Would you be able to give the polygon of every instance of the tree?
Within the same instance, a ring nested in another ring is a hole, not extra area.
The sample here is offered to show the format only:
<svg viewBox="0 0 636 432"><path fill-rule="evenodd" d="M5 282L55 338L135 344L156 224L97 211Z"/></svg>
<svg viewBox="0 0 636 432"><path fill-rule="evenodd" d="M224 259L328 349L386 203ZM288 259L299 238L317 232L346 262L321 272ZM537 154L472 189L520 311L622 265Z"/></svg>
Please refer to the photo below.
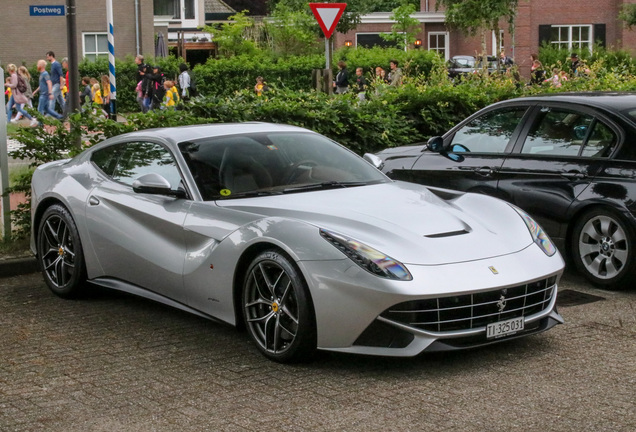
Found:
<svg viewBox="0 0 636 432"><path fill-rule="evenodd" d="M302 55L310 53L318 45L316 36L319 31L318 25L313 15L305 10L294 10L285 2L279 2L274 8L271 15L271 19L267 21L265 25L269 38L271 48L274 53L284 55Z"/></svg>
<svg viewBox="0 0 636 432"><path fill-rule="evenodd" d="M246 16L247 11L242 11L232 16L218 28L210 26L206 26L204 31L213 34L213 40L217 42L220 54L226 57L231 57L236 55L249 54L253 54L258 50L255 41L247 37L248 30L254 29L254 20Z"/></svg>
<svg viewBox="0 0 636 432"><path fill-rule="evenodd" d="M392 10L392 15L389 17L396 22L391 29L391 33L381 33L380 36L385 40L395 42L398 47L407 51L409 45L415 41L417 35L421 28L420 22L411 16L415 11L415 7L407 1L402 1L401 5Z"/></svg>
<svg viewBox="0 0 636 432"><path fill-rule="evenodd" d="M624 21L626 27L629 29L636 25L636 4L624 4L621 9L618 16L619 19Z"/></svg>
<svg viewBox="0 0 636 432"><path fill-rule="evenodd" d="M444 6L446 13L446 22L450 25L464 32L472 35L476 34L478 30L494 30L500 46L499 23L502 18L507 19L510 34L514 34L514 20L516 15L518 0L437 0L436 5L436 10ZM485 40L482 38L483 51L485 51Z"/></svg>

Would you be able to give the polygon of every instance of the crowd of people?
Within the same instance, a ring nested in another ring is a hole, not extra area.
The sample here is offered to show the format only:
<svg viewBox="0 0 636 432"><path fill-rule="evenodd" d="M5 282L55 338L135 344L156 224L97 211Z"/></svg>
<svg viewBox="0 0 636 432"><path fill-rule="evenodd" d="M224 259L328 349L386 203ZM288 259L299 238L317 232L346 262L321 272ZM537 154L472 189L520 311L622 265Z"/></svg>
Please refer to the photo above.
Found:
<svg viewBox="0 0 636 432"><path fill-rule="evenodd" d="M26 67L9 64L7 68L8 76L5 81L8 119L12 122L19 122L23 117L31 121L31 127L40 123L27 112L24 107L33 108L33 99L37 97L37 109L40 114L62 119L68 115L68 87L68 62L65 57L60 63L56 60L54 52L48 51L45 59L37 61L38 86L34 91L31 87L31 75ZM152 110L178 109L182 101L186 101L197 95L196 82L192 73L185 63L179 64L179 74L176 80L168 79L159 66L145 64L143 55L139 55L134 59L137 65L136 82L136 97L140 110L145 113ZM80 101L83 110L90 110L109 118L115 118L110 98L110 84L108 74L98 78L84 76L81 80ZM397 60L391 60L388 72L380 66L376 67L374 78L369 82L362 67L355 69L355 84L352 89L361 101L366 99L369 88L374 88L377 93L385 86L400 86L403 82L403 73ZM539 85L546 83L559 87L572 76L577 76L589 72L581 63L576 53L572 53L570 60L570 73L555 68L549 75L535 53L530 56L531 65L529 85ZM337 65L338 69L333 85L335 93L342 94L350 91L350 80L346 63L340 60ZM503 69L518 76L513 59L501 52L499 60ZM254 88L256 95L261 96L270 90L263 77L257 76ZM50 74L47 70L47 61L50 65ZM12 118L14 109L17 114Z"/></svg>

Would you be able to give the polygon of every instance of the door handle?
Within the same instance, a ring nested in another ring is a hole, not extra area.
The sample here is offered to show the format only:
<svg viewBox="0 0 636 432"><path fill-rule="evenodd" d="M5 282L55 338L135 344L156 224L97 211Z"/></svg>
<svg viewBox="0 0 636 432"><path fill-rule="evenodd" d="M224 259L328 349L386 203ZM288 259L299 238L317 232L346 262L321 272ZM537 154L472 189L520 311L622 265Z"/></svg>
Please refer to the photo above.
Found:
<svg viewBox="0 0 636 432"><path fill-rule="evenodd" d="M492 176L495 172L495 170L490 167L481 167L479 168L474 169L474 170L475 173L486 176Z"/></svg>
<svg viewBox="0 0 636 432"><path fill-rule="evenodd" d="M98 205L100 204L100 200L97 198L93 196L92 196L90 197L89 198L89 205L94 206Z"/></svg>
<svg viewBox="0 0 636 432"><path fill-rule="evenodd" d="M575 180L580 179L584 179L588 176L587 175L578 171L570 171L566 172L560 174L567 179Z"/></svg>

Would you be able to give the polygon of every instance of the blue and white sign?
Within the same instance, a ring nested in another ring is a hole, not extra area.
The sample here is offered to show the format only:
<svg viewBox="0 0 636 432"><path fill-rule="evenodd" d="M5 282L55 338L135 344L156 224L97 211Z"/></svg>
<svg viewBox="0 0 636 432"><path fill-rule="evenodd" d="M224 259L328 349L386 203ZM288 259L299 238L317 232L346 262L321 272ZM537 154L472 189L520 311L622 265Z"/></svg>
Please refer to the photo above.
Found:
<svg viewBox="0 0 636 432"><path fill-rule="evenodd" d="M41 5L32 5L28 7L30 11L30 16L65 16L65 5L47 5L49 6Z"/></svg>

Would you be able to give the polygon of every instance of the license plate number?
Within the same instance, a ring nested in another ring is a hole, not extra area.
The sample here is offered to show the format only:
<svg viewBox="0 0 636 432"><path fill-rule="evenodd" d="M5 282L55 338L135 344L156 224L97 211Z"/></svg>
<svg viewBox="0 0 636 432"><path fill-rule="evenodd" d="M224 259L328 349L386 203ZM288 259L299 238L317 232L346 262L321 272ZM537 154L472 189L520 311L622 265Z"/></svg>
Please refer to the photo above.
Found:
<svg viewBox="0 0 636 432"><path fill-rule="evenodd" d="M487 325L487 339L503 337L514 334L524 329L524 318L522 317L512 319L498 322Z"/></svg>

